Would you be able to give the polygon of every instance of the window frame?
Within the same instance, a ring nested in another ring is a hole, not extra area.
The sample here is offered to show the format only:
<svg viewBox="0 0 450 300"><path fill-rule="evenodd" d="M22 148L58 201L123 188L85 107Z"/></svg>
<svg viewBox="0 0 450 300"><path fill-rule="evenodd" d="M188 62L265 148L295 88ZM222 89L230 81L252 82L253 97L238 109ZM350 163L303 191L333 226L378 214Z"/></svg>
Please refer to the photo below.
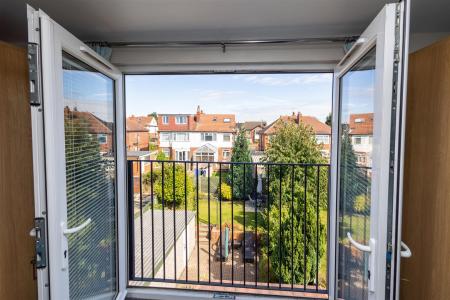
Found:
<svg viewBox="0 0 450 300"><path fill-rule="evenodd" d="M184 115L176 115L175 118L175 124L180 125L184 125L188 123L188 116ZM182 119L184 120L184 122L179 120Z"/></svg>
<svg viewBox="0 0 450 300"><path fill-rule="evenodd" d="M206 142L216 142L217 140L217 133L211 132L202 132L201 135L201 141ZM211 140L209 140L208 141L207 136L211 136Z"/></svg>

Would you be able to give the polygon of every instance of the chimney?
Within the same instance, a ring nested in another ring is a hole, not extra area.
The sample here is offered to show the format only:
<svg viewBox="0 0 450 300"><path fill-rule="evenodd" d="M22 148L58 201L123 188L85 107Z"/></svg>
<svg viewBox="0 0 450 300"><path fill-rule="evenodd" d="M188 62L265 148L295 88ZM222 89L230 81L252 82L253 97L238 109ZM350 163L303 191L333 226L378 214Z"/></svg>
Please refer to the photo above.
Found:
<svg viewBox="0 0 450 300"><path fill-rule="evenodd" d="M198 105L197 108L196 116L195 121L198 122L200 121L200 115L204 113L203 112L200 107L200 105Z"/></svg>
<svg viewBox="0 0 450 300"><path fill-rule="evenodd" d="M300 124L300 120L302 115L299 111L297 114L297 116L296 120L297 124Z"/></svg>

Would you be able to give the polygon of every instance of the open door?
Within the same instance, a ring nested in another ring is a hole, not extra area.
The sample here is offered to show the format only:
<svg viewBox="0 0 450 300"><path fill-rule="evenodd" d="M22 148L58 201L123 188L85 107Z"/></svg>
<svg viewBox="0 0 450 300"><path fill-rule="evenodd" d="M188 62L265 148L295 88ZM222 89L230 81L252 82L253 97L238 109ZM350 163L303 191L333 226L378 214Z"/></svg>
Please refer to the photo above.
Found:
<svg viewBox="0 0 450 300"><path fill-rule="evenodd" d="M125 164L122 87L122 75L120 71L42 12L28 6L30 79L32 114L34 172L35 176L36 227L30 233L36 237L39 299L110 299L123 298L126 283L125 268L125 239Z"/></svg>
<svg viewBox="0 0 450 300"><path fill-rule="evenodd" d="M330 255L330 298L350 300L375 299L395 299L401 240L399 230L401 215L402 151L404 119L403 114L404 109L403 76L406 65L406 43L405 24L407 20L404 2L386 5L359 38L335 69L333 116L333 146L332 167L332 215L335 219L330 230L336 240L331 242L335 247Z"/></svg>

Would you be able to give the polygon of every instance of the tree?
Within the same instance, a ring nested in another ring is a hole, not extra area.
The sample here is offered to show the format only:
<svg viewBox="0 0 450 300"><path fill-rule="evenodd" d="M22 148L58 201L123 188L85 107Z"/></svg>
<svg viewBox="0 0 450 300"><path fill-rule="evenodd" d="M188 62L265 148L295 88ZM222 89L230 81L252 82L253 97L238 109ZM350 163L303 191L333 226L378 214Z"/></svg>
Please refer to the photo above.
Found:
<svg viewBox="0 0 450 300"><path fill-rule="evenodd" d="M342 208L349 212L353 212L355 207L355 202L358 196L363 195L367 195L367 193L370 189L370 181L367 172L367 168L357 164L357 158L352 145L348 127L343 125L342 129L340 161L340 202L345 204Z"/></svg>
<svg viewBox="0 0 450 300"><path fill-rule="evenodd" d="M168 159L164 152L163 151L159 151L157 154L156 159L158 161L163 161L168 160Z"/></svg>
<svg viewBox="0 0 450 300"><path fill-rule="evenodd" d="M162 163L155 163L153 173L153 190L160 202L164 199L164 205L169 208L173 206L175 199L175 205L176 207L185 202L185 194L188 201L193 197L194 190L192 176L186 171L182 165L169 162L165 162L164 165L164 172ZM150 172L143 175L143 184L150 185L152 177ZM164 180L164 186L163 183L163 178Z"/></svg>
<svg viewBox="0 0 450 300"><path fill-rule="evenodd" d="M332 114L331 112L327 115L325 123L326 124L331 127L332 125Z"/></svg>
<svg viewBox="0 0 450 300"><path fill-rule="evenodd" d="M324 167L320 169L318 174L317 167L300 165L270 165L270 163L293 163L316 164L326 163L320 152L320 147L316 142L313 129L301 123L281 122L277 124L276 133L272 138L269 146L264 155L263 160L269 163L267 172L269 173L268 183L269 191L268 199L269 207L263 214L262 230L265 234L266 241L262 242L262 252L264 257L269 258L272 280L280 280L285 283L315 282L317 261L326 253L326 224L320 218L320 212L327 208L327 186L328 170ZM319 183L319 193L317 194L317 179ZM304 260L304 253L306 257L306 267ZM305 189L305 176L306 178L306 192Z"/></svg>
<svg viewBox="0 0 450 300"><path fill-rule="evenodd" d="M115 166L112 156L104 157L100 154L100 147L97 135L89 133L90 122L79 115L65 109L64 127L65 131L66 175L67 213L67 227L75 227L91 218L91 224L75 235L68 236L70 256L76 259L69 259L69 268L73 274L78 274L78 280L74 281L74 289L82 291L81 298L89 298L102 286L106 288L111 283L107 280L111 277L112 256L115 250L115 208L114 176L110 173ZM91 255L91 253L99 253L99 255Z"/></svg>
<svg viewBox="0 0 450 300"><path fill-rule="evenodd" d="M232 171L230 171L227 180L228 184L232 185L233 189L233 197L239 199L246 200L247 196L252 192L254 183L253 176L253 167L249 164L233 164L232 167ZM233 148L231 158L231 162L252 162L251 154L249 147L249 143L246 137L245 130L240 129L236 137Z"/></svg>

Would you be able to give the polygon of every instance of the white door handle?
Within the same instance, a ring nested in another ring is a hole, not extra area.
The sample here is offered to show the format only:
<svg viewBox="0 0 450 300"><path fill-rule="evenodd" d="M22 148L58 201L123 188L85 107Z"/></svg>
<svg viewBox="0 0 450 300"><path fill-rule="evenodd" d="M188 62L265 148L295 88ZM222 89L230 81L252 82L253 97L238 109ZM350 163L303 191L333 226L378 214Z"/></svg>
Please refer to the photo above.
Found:
<svg viewBox="0 0 450 300"><path fill-rule="evenodd" d="M62 251L61 256L62 263L61 268L62 270L66 271L68 266L68 242L67 237L72 234L76 233L80 231L86 227L91 223L91 218L88 218L86 221L79 225L75 227L69 228L65 227L67 226L65 222L61 222L61 227L63 235L63 237L61 240L61 247Z"/></svg>
<svg viewBox="0 0 450 300"><path fill-rule="evenodd" d="M76 233L80 231L86 227L91 223L91 218L88 218L86 221L79 225L75 227L71 228L65 228L63 229L63 233L65 236Z"/></svg>
<svg viewBox="0 0 450 300"><path fill-rule="evenodd" d="M347 236L351 244L354 246L358 249L364 252L368 252L368 253L372 252L370 245L364 245L357 242L353 239L350 232L347 232Z"/></svg>
<svg viewBox="0 0 450 300"><path fill-rule="evenodd" d="M401 250L400 255L402 257L406 258L410 258L412 255L412 253L409 247L402 241L401 242L401 248L405 250Z"/></svg>
<svg viewBox="0 0 450 300"><path fill-rule="evenodd" d="M361 251L369 253L368 280L369 291L374 292L375 292L375 265L376 267L375 260L376 256L374 252L375 252L376 241L372 237L369 241L369 245L364 245L357 242L353 239L350 232L347 232L347 236L350 242L353 246Z"/></svg>

